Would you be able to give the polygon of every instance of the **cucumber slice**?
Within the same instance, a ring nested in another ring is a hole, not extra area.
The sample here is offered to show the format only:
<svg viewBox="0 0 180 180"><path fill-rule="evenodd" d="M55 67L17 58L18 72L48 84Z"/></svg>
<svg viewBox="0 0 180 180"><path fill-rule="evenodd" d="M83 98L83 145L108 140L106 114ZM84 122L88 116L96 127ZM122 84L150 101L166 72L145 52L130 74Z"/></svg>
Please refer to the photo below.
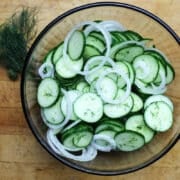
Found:
<svg viewBox="0 0 180 180"><path fill-rule="evenodd" d="M135 71L132 65L133 64L128 63L130 62L125 61L124 62L127 66L129 70L129 77L132 84L135 80Z"/></svg>
<svg viewBox="0 0 180 180"><path fill-rule="evenodd" d="M101 53L98 49L93 46L89 45L85 45L85 47L84 51L83 56L85 60L89 59L91 57L96 56L100 56L101 54Z"/></svg>
<svg viewBox="0 0 180 180"><path fill-rule="evenodd" d="M145 139L145 143L147 143L151 141L154 136L154 131L147 126L144 121L143 115L139 114L135 115L134 115L129 118L128 119L125 124L126 131L127 130L131 130L139 133L143 135Z"/></svg>
<svg viewBox="0 0 180 180"><path fill-rule="evenodd" d="M166 84L169 84L174 80L175 76L175 72L172 66L168 63L166 65L167 76L166 77Z"/></svg>
<svg viewBox="0 0 180 180"><path fill-rule="evenodd" d="M136 132L128 130L121 132L117 134L116 133L115 140L117 147L117 149L123 151L128 152L137 150L143 147L145 143L144 137L140 134Z"/></svg>
<svg viewBox="0 0 180 180"><path fill-rule="evenodd" d="M153 56L149 55L139 55L141 56L137 56L134 60L133 63L134 71L135 69L136 78L139 79L144 82L147 83L153 82L156 78L159 70L159 66L158 62ZM143 63L145 67L149 68L148 69L148 72L146 76L147 77L144 77L144 73L146 73L145 69L143 69L145 68L138 65L141 63Z"/></svg>
<svg viewBox="0 0 180 180"><path fill-rule="evenodd" d="M136 112L140 111L143 107L143 101L140 96L139 96L136 94L132 92L131 91L131 96L133 99L133 106L131 110L131 112Z"/></svg>
<svg viewBox="0 0 180 180"><path fill-rule="evenodd" d="M48 107L55 103L58 97L59 93L59 86L56 80L51 78L47 78L43 79L40 83L38 87L37 94L37 99L40 106L46 108L44 107Z"/></svg>
<svg viewBox="0 0 180 180"><path fill-rule="evenodd" d="M144 48L140 46L136 45L133 46L124 48L123 48L118 51L115 55L115 60L118 61L125 61L132 62L136 56L142 55L144 51Z"/></svg>
<svg viewBox="0 0 180 180"><path fill-rule="evenodd" d="M60 99L52 106L47 108L43 108L43 111L42 109L45 119L49 122L47 123L55 124L53 125L59 124L64 120L64 116L60 108L60 106L62 98L58 98Z"/></svg>
<svg viewBox="0 0 180 180"><path fill-rule="evenodd" d="M90 35L99 39L105 43L105 40L103 35L102 34L102 33L94 31L93 30L90 34Z"/></svg>
<svg viewBox="0 0 180 180"><path fill-rule="evenodd" d="M107 72L109 72L107 71L112 69L108 66L104 66L100 68L94 73L91 73L88 75L86 77L89 83L93 83L92 82L97 80L103 73ZM94 68L96 68L96 66L90 69L90 70ZM110 73L109 76L107 77L110 77Z"/></svg>
<svg viewBox="0 0 180 180"><path fill-rule="evenodd" d="M115 97L117 93L117 87L114 81L111 79L107 77L104 77L100 83L99 86L103 97L107 97L108 99L113 100Z"/></svg>
<svg viewBox="0 0 180 180"><path fill-rule="evenodd" d="M56 62L55 69L56 71L59 76L63 78L71 78L77 75L77 74L82 68L83 64L83 60L82 58L76 61L71 60L69 57L61 57L57 63Z"/></svg>
<svg viewBox="0 0 180 180"><path fill-rule="evenodd" d="M104 107L104 111L105 115L111 118L119 118L124 116L128 114L131 110L133 106L133 100L131 96L129 96L123 103L119 104L105 104ZM123 96L124 92L124 90L120 89L119 89L117 93L116 99L117 97L117 99Z"/></svg>
<svg viewBox="0 0 180 180"><path fill-rule="evenodd" d="M87 36L86 40L86 44L89 45L93 46L94 47L100 51L102 53L103 53L105 49L105 45L104 42L99 39L99 38L89 35L90 36Z"/></svg>
<svg viewBox="0 0 180 180"><path fill-rule="evenodd" d="M67 92L69 98L72 104L73 104L78 97L83 93L77 90L71 90ZM65 116L66 116L67 110L67 102L65 97L62 98L61 107L62 111L64 115ZM78 118L74 112L73 111L70 119L73 120L78 120Z"/></svg>
<svg viewBox="0 0 180 180"><path fill-rule="evenodd" d="M52 64L52 59L54 51L54 49L52 50L49 52L48 52L43 61L43 63L48 63Z"/></svg>
<svg viewBox="0 0 180 180"><path fill-rule="evenodd" d="M125 129L123 124L119 122L111 120L107 120L109 121L104 121L99 125L96 127L95 132L96 133L98 133L102 131L107 130L118 132L123 131Z"/></svg>
<svg viewBox="0 0 180 180"><path fill-rule="evenodd" d="M62 57L63 53L63 43L64 42L60 43L56 49L55 49L52 57L52 61L54 65L56 64L58 60Z"/></svg>
<svg viewBox="0 0 180 180"><path fill-rule="evenodd" d="M73 139L73 143L76 147L83 148L88 146L91 142L93 138L93 134L92 132L84 131L80 131L82 132L77 132L74 137Z"/></svg>
<svg viewBox="0 0 180 180"><path fill-rule="evenodd" d="M111 35L112 33L115 37L116 35L116 39L117 37L119 41L120 42L128 41L128 39L124 34L123 32L115 31L111 32Z"/></svg>
<svg viewBox="0 0 180 180"><path fill-rule="evenodd" d="M128 66L125 62L124 64L124 61L118 61L120 62L116 62L116 65L117 69L118 69L123 72L126 76L130 78L130 74ZM122 77L120 76L118 76L117 81L117 87L120 88L124 88L126 84L126 83Z"/></svg>
<svg viewBox="0 0 180 180"><path fill-rule="evenodd" d="M69 55L72 60L79 60L82 56L84 51L85 43L86 39L85 41L85 36L83 32L81 31L75 31L72 35L70 39L69 38L68 46L67 50Z"/></svg>
<svg viewBox="0 0 180 180"><path fill-rule="evenodd" d="M151 97L147 98L144 104L144 109L146 109L150 104L155 102L162 101L169 105L169 106L173 112L174 108L172 101L170 100L171 99L166 96L162 95L152 95L154 96L149 96Z"/></svg>
<svg viewBox="0 0 180 180"><path fill-rule="evenodd" d="M92 123L96 122L101 119L101 118L103 114L103 104L101 99L100 98L100 97L93 93L84 93L84 94L77 98L75 102L74 103L74 111L77 116L82 120L87 122Z"/></svg>
<svg viewBox="0 0 180 180"><path fill-rule="evenodd" d="M163 74L165 77L167 73L166 72L166 66L162 64L164 63L161 63L161 61L157 62L159 63L159 71L157 76L155 80L154 79L154 84L158 84L161 83L162 79L161 75L159 74Z"/></svg>
<svg viewBox="0 0 180 180"><path fill-rule="evenodd" d="M76 85L76 89L81 92L83 92L83 90L85 87L89 87L88 83L85 81L81 81Z"/></svg>
<svg viewBox="0 0 180 180"><path fill-rule="evenodd" d="M156 102L152 103L145 109L144 116L146 124L152 129L159 132L163 132L166 131L171 128L171 127L173 123L173 116L171 108L170 109L169 105L162 101L158 101L160 102Z"/></svg>
<svg viewBox="0 0 180 180"><path fill-rule="evenodd" d="M83 123L81 123L65 131L62 135L60 133L58 136L59 139L61 139L64 145L65 146L73 150L80 150L85 147L89 145L93 137L93 129L90 125Z"/></svg>
<svg viewBox="0 0 180 180"><path fill-rule="evenodd" d="M125 35L125 37L126 35L128 39L138 41L142 40L143 38L141 35L136 32L131 30L128 30L123 32Z"/></svg>

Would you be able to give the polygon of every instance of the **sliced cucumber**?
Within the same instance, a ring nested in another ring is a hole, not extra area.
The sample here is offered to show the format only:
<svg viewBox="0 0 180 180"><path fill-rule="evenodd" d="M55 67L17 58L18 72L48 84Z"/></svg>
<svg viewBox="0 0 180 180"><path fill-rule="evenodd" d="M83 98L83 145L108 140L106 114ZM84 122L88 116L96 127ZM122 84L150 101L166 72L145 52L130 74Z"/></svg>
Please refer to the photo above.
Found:
<svg viewBox="0 0 180 180"><path fill-rule="evenodd" d="M81 92L83 92L83 90L84 88L89 86L89 84L85 81L81 81L76 85L76 89Z"/></svg>
<svg viewBox="0 0 180 180"><path fill-rule="evenodd" d="M128 65L122 61L118 61L120 62L116 62L116 65L117 69L118 69L123 72L126 76L130 78L130 74ZM117 87L120 88L124 88L126 84L126 83L122 77L120 76L118 76L117 81Z"/></svg>
<svg viewBox="0 0 180 180"><path fill-rule="evenodd" d="M143 107L143 101L140 96L139 96L136 94L132 92L131 91L131 96L133 99L133 106L131 110L131 112L136 112L140 111Z"/></svg>
<svg viewBox="0 0 180 180"><path fill-rule="evenodd" d="M103 104L101 99L100 98L100 97L93 93L84 93L84 94L77 98L75 102L74 103L74 111L77 116L82 120L87 122L92 123L96 122L101 119L101 118L103 114Z"/></svg>
<svg viewBox="0 0 180 180"><path fill-rule="evenodd" d="M52 59L54 51L54 49L50 51L46 56L43 61L43 63L48 63L52 64Z"/></svg>
<svg viewBox="0 0 180 180"><path fill-rule="evenodd" d="M129 96L123 103L119 104L105 104L104 107L104 111L105 115L111 118L119 118L124 116L128 114L131 110L133 106L133 100L131 96ZM120 89L119 89L117 93L116 99L117 97L117 99L123 96L124 92L124 90Z"/></svg>
<svg viewBox="0 0 180 180"><path fill-rule="evenodd" d="M175 72L172 66L168 63L166 65L167 76L166 77L166 83L169 84L174 80L175 76Z"/></svg>
<svg viewBox="0 0 180 180"><path fill-rule="evenodd" d="M141 46L135 45L133 46L132 46L120 49L115 55L115 60L118 61L125 61L132 62L136 56L142 55L144 51L144 48Z"/></svg>
<svg viewBox="0 0 180 180"><path fill-rule="evenodd" d="M144 121L143 115L139 114L135 115L134 115L127 119L126 124L125 122L125 126L126 130L131 130L139 133L143 135L145 139L145 143L147 143L151 141L154 136L154 131L147 126Z"/></svg>
<svg viewBox="0 0 180 180"><path fill-rule="evenodd" d="M143 147L145 143L144 137L140 134L134 131L126 130L128 131L119 132L121 133L116 134L115 139L116 144L118 149L119 150L127 152L134 151Z"/></svg>
<svg viewBox="0 0 180 180"><path fill-rule="evenodd" d="M123 32L125 35L125 37L126 35L128 39L137 41L141 41L143 38L140 34L136 32L131 30L128 30Z"/></svg>
<svg viewBox="0 0 180 180"><path fill-rule="evenodd" d="M73 143L76 147L83 148L88 146L89 145L93 138L93 134L92 132L84 131L79 131L81 132L77 132L73 139Z"/></svg>
<svg viewBox="0 0 180 180"><path fill-rule="evenodd" d="M65 146L73 150L80 150L85 147L89 145L92 139L93 135L93 129L90 125L83 123L81 123L67 130L61 135L58 135L61 137L59 137L62 141L64 145Z"/></svg>
<svg viewBox="0 0 180 180"><path fill-rule="evenodd" d="M89 45L93 46L94 47L100 51L102 53L103 53L105 49L105 45L103 41L97 37L96 37L89 35L86 39L86 44Z"/></svg>
<svg viewBox="0 0 180 180"><path fill-rule="evenodd" d="M170 109L169 105L162 101L158 101L160 102L156 102L152 103L145 109L144 116L146 124L152 129L156 131L162 132L166 131L171 128L171 127L173 123L173 116L171 108Z"/></svg>
<svg viewBox="0 0 180 180"><path fill-rule="evenodd" d="M63 43L64 42L60 43L56 49L55 49L53 54L52 59L53 64L56 64L58 60L62 57L63 51Z"/></svg>
<svg viewBox="0 0 180 180"><path fill-rule="evenodd" d="M85 45L84 53L83 56L85 60L89 59L90 57L97 56L101 55L101 53L98 49L93 46L89 45Z"/></svg>
<svg viewBox="0 0 180 180"><path fill-rule="evenodd" d="M39 85L37 93L37 99L40 106L46 108L44 107L48 107L55 103L58 97L59 93L59 86L56 80L52 78L46 78L44 79L43 79Z"/></svg>
<svg viewBox="0 0 180 180"><path fill-rule="evenodd" d="M164 95L152 95L154 96L149 96L151 97L147 98L144 104L144 109L146 109L150 104L155 102L162 101L169 105L169 106L173 112L174 108L172 101L170 100L171 99Z"/></svg>
<svg viewBox="0 0 180 180"><path fill-rule="evenodd" d="M68 91L67 93L71 103L73 104L78 97L83 93L77 90L70 90L72 91ZM62 98L61 107L62 111L64 115L65 116L66 116L67 110L67 101L65 97ZM74 112L73 110L71 117L69 118L72 120L78 120L78 118Z"/></svg>
<svg viewBox="0 0 180 180"><path fill-rule="evenodd" d="M70 39L69 40L68 44L68 48L67 50L69 55L72 60L79 60L82 56L84 51L85 43L86 39L85 41L85 36L83 32L81 31L75 31L72 35Z"/></svg>
<svg viewBox="0 0 180 180"><path fill-rule="evenodd" d="M64 58L66 57L61 57L57 63L56 62L55 69L56 71L59 76L63 78L71 78L77 75L77 74L81 69L83 65L83 60L82 58L76 61L72 61L69 57Z"/></svg>
<svg viewBox="0 0 180 180"><path fill-rule="evenodd" d="M90 34L90 35L99 39L105 43L105 41L104 37L100 32L92 31Z"/></svg>
<svg viewBox="0 0 180 180"><path fill-rule="evenodd" d="M153 82L156 78L159 70L159 66L158 62L153 56L149 55L140 55L135 58L133 62L133 66L135 70L136 78L139 79L144 82L147 83ZM143 63L144 64L143 66L147 67L148 70L148 74L144 69L144 67L142 67L139 65ZM147 74L144 78L144 74L147 73Z"/></svg>
<svg viewBox="0 0 180 180"><path fill-rule="evenodd" d="M104 121L96 127L95 132L95 133L99 133L99 132L107 130L118 132L123 131L125 129L124 124L123 124L120 122L115 121L111 120L108 120Z"/></svg>
<svg viewBox="0 0 180 180"><path fill-rule="evenodd" d="M117 87L114 81L111 79L107 77L104 77L100 83L100 85L99 85L102 95L103 96L108 98L109 100L113 100L115 97L117 93Z"/></svg>
<svg viewBox="0 0 180 180"><path fill-rule="evenodd" d="M42 109L45 118L48 122L55 125L55 124L59 124L64 120L64 116L60 108L60 106L62 98L58 98L60 99L52 106L47 108L43 108L43 111Z"/></svg>

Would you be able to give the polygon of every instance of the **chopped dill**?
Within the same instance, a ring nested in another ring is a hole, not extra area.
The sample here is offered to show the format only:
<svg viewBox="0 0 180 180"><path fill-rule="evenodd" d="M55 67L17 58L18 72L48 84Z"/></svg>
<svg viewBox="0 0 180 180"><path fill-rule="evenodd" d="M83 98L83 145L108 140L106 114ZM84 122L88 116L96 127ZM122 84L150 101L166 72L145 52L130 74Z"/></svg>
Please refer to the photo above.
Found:
<svg viewBox="0 0 180 180"><path fill-rule="evenodd" d="M18 74L20 74L22 70L27 52L31 42L34 38L36 34L36 30L35 30L37 10L34 8L22 8L21 12L16 12L0 26L0 65L1 65L7 69L7 71L8 75L11 80L15 80L18 78Z"/></svg>

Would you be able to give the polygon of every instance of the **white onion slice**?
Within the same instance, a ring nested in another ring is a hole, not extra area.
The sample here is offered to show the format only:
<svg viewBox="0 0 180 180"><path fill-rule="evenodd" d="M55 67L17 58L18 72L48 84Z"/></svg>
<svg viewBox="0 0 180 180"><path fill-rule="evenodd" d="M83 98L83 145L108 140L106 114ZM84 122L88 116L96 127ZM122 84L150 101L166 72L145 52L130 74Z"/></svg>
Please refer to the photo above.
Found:
<svg viewBox="0 0 180 180"><path fill-rule="evenodd" d="M50 63L44 63L39 67L38 72L39 74L42 79L50 77L54 77L54 68L52 64Z"/></svg>
<svg viewBox="0 0 180 180"><path fill-rule="evenodd" d="M123 103L130 94L131 92L131 82L129 78L128 78L126 74L125 74L121 71L118 69L111 69L113 70L109 70L109 71L102 74L98 79L96 83L96 89L98 93L100 96L104 101L105 102L112 104L119 104ZM111 73L115 73L119 75L125 80L126 84L126 89L125 93L122 98L117 99L113 100L114 99L109 99L106 97L101 93L100 84L104 77L108 75L109 74Z"/></svg>
<svg viewBox="0 0 180 180"><path fill-rule="evenodd" d="M93 58L89 59L84 68L84 70L83 74L85 75L85 78L88 83L90 83L88 79L88 75L89 75L96 72L97 71L107 63L108 63L112 66L115 67L116 65L110 57L104 56L94 56L96 57L91 57ZM100 61L101 59L101 61L98 66L94 68L91 70L89 70L90 65L93 63Z"/></svg>
<svg viewBox="0 0 180 180"><path fill-rule="evenodd" d="M51 142L49 144L54 151L58 154L67 158L74 159L72 160L80 161L84 162L93 160L96 156L97 154L97 150L91 145L90 145L85 149L82 151L81 155L75 155L67 151L67 148L63 145L61 143L57 138L53 132L52 130L48 130L47 133L47 140L48 138Z"/></svg>
<svg viewBox="0 0 180 180"><path fill-rule="evenodd" d="M112 31L125 31L126 29L123 25L116 21L110 20L105 20L107 21L103 21L98 24L102 25L107 31L111 32Z"/></svg>
<svg viewBox="0 0 180 180"><path fill-rule="evenodd" d="M97 150L105 152L110 152L111 150L116 148L116 144L114 139L106 135L101 134L98 134L94 135L92 144ZM109 145L103 146L99 145L96 141L98 140L103 140L109 143L107 144Z"/></svg>
<svg viewBox="0 0 180 180"><path fill-rule="evenodd" d="M152 94L156 95L157 94L161 94L165 92L167 88L165 87L161 89L153 89L153 87L146 87L141 83L140 83L137 81L135 81L136 86L143 92L148 94Z"/></svg>
<svg viewBox="0 0 180 180"><path fill-rule="evenodd" d="M71 128L72 128L81 122L83 120L78 119L80 120L77 120L73 122L62 130L62 133Z"/></svg>
<svg viewBox="0 0 180 180"><path fill-rule="evenodd" d="M62 154L58 147L56 146L57 142L58 141L59 141L56 136L57 133L61 131L48 130L48 131L46 136L49 144L55 152L62 155ZM79 148L72 148L74 149L70 148L66 147L67 146L62 145L65 150L73 152L81 151L83 149Z"/></svg>

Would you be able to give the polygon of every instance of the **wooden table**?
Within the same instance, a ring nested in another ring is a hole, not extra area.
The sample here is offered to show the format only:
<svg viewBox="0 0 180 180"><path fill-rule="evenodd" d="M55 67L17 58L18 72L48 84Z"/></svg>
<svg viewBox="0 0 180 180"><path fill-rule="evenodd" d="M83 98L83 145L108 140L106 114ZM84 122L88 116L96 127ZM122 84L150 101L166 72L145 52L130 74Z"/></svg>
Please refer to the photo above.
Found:
<svg viewBox="0 0 180 180"><path fill-rule="evenodd" d="M19 81L13 82L8 79L4 69L0 68L0 180L35 180L33 179L42 180L52 180L56 179L61 180L88 180L92 179L97 180L111 180L109 179L118 180L122 179L131 180L157 180L176 180L180 178L180 155L180 143L178 142L171 151L157 162L150 166L137 172L126 175L109 177L98 176L86 174L72 169L62 164L49 155L38 143L32 134L25 120L21 106ZM23 5L32 6L38 6L40 10L38 28L39 31L54 18L58 15L73 7L90 2L95 2L95 0L40 0L36 1L30 0L0 0L0 23L2 23L5 19L11 15L14 10ZM179 36L180 34L180 0L121 0L121 2L130 3L146 9L156 14L170 25Z"/></svg>

